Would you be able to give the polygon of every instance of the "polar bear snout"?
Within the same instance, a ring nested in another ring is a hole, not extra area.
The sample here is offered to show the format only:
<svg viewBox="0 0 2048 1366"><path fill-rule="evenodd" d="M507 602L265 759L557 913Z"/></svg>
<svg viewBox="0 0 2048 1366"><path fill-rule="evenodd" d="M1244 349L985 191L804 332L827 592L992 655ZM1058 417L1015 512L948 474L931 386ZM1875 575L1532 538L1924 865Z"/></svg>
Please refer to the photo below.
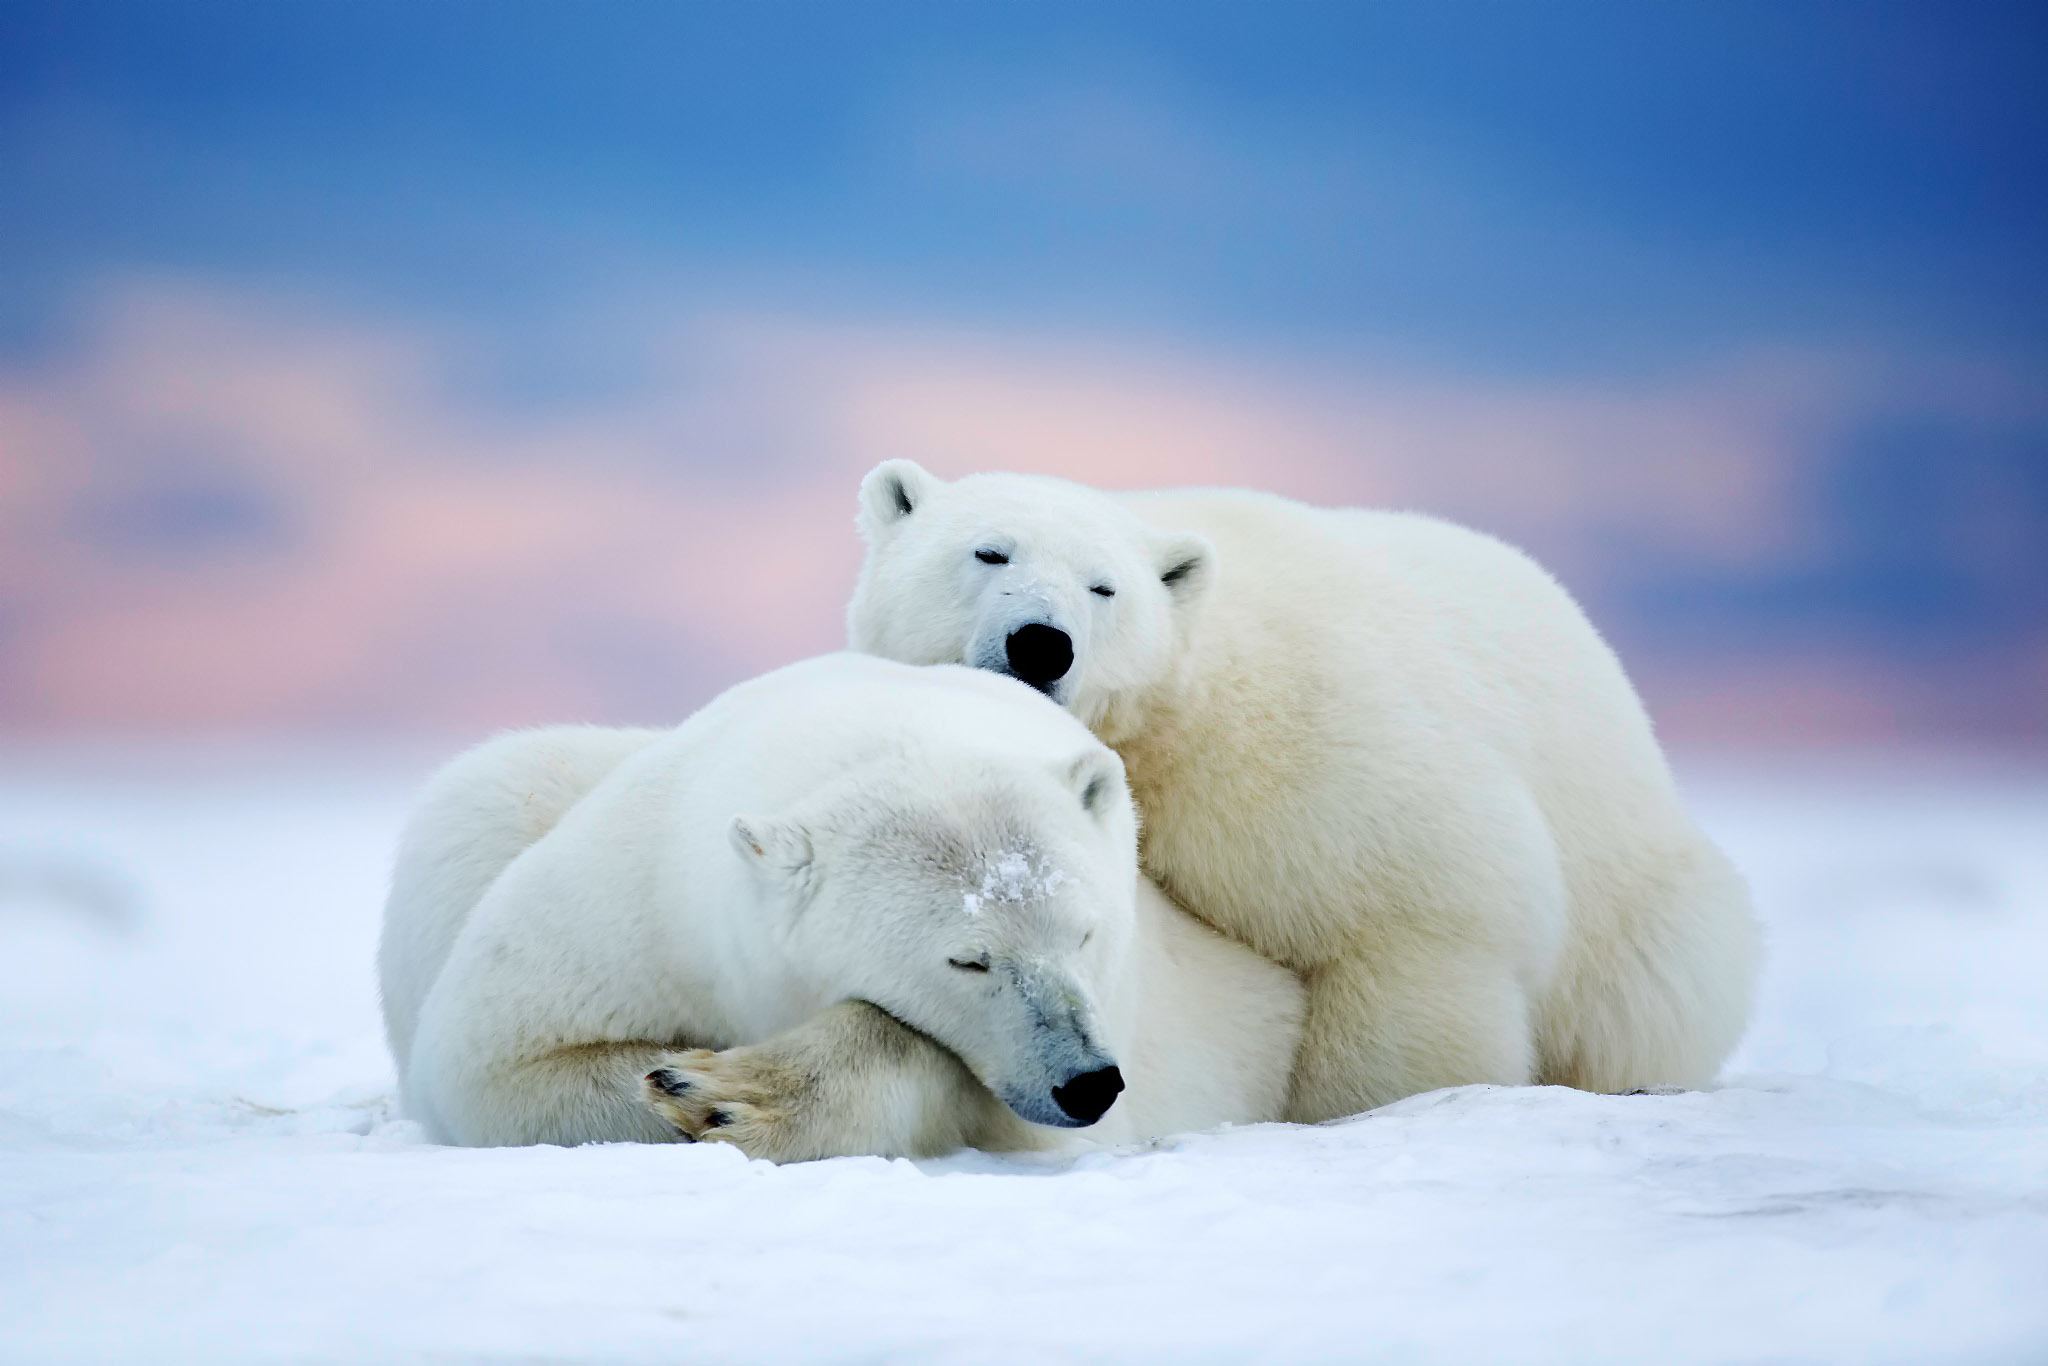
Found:
<svg viewBox="0 0 2048 1366"><path fill-rule="evenodd" d="M1050 1075L1065 1078L1047 1087L1044 1082L1022 1089L1003 1087L997 1091L1004 1103L1020 1117L1032 1123L1057 1128L1079 1128L1096 1124L1112 1107L1125 1086L1120 1068L1103 1053L1092 1049L1073 1071L1057 1070Z"/></svg>
<svg viewBox="0 0 2048 1366"><path fill-rule="evenodd" d="M1067 675L1074 662L1073 641L1067 632L1047 623L1033 622L1017 626L1006 637L1004 654L1010 673L1039 691L1050 694L1055 684Z"/></svg>
<svg viewBox="0 0 2048 1366"><path fill-rule="evenodd" d="M1076 1125L1084 1127L1095 1123L1107 1112L1125 1086L1119 1067L1112 1065L1077 1074L1052 1091L1053 1100Z"/></svg>
<svg viewBox="0 0 2048 1366"><path fill-rule="evenodd" d="M988 1070L975 1069L1007 1106L1027 1122L1057 1128L1087 1127L1097 1122L1108 1112L1125 1086L1116 1058L1099 1042L1093 1012L1077 989L1039 974L1024 974L1016 982L1028 1014L1024 1021L1013 1020L1003 1031L1025 1045Z"/></svg>

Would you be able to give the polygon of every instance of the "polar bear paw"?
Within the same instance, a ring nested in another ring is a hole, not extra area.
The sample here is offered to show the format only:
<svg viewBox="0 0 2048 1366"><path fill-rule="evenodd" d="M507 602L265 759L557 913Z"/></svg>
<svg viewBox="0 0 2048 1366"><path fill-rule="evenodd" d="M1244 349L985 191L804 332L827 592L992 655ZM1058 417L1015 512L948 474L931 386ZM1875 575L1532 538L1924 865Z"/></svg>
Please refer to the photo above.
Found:
<svg viewBox="0 0 2048 1366"><path fill-rule="evenodd" d="M648 1105L686 1140L727 1142L754 1157L783 1162L800 1157L796 1113L807 1087L802 1076L751 1046L718 1051L694 1050L670 1054L642 1080L642 1094Z"/></svg>

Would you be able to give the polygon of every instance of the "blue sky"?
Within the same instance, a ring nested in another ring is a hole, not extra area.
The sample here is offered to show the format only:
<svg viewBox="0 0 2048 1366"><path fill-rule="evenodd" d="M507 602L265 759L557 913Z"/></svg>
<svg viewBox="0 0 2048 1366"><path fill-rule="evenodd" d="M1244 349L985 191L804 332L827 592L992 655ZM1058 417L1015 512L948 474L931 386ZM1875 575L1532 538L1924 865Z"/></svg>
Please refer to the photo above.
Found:
<svg viewBox="0 0 2048 1366"><path fill-rule="evenodd" d="M1516 371L1653 364L1756 336L2042 355L2048 311L2048 12L2037 5L1591 4L966 5L9 4L0 104L0 172L11 187L0 235L8 310L29 334L82 278L113 265L230 268L458 309L549 309L617 291L656 268L708 290L790 291L957 314L1375 345L1406 355Z"/></svg>

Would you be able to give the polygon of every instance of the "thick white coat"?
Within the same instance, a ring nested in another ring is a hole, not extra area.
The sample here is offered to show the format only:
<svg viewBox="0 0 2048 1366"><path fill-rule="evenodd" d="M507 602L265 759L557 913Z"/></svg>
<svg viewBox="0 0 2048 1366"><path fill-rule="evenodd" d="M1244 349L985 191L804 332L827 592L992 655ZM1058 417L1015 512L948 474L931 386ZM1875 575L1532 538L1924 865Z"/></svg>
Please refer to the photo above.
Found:
<svg viewBox="0 0 2048 1366"><path fill-rule="evenodd" d="M1143 866L1186 909L1305 977L1310 1002L1289 1114L1309 1121L1358 1111L1419 1091L1463 1083L1555 1082L1599 1091L1708 1084L1746 1025L1759 941L1742 881L1688 817L1640 703L1616 659L1564 590L1528 558L1493 538L1420 515L1313 508L1259 492L1205 491L1114 496L1052 478L982 474L946 484L907 461L890 461L863 483L859 521L870 550L848 613L852 646L911 663L958 662L1006 672L1005 643L1021 625L1049 625L1071 638L1073 665L1045 689L1121 754L1144 819Z"/></svg>
<svg viewBox="0 0 2048 1366"><path fill-rule="evenodd" d="M401 842L379 955L385 1019L407 1110L442 1141L471 1144L718 1137L773 1159L1109 1142L1280 1117L1300 1019L1301 993L1293 977L1184 915L1136 872L1134 813L1118 760L1078 723L1019 684L980 671L915 669L855 654L799 663L729 690L673 732L570 727L504 735L457 759L430 783ZM1128 1088L1096 1125L1069 1130L1046 1092L1070 1074L1114 1063Z"/></svg>

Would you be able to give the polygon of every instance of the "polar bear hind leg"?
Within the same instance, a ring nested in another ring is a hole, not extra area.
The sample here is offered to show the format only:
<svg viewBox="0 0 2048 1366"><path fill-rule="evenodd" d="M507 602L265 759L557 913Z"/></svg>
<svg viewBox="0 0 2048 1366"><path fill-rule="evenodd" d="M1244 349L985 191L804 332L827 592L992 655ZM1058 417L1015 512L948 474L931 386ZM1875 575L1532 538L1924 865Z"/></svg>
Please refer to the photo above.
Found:
<svg viewBox="0 0 2048 1366"><path fill-rule="evenodd" d="M1318 1122L1368 1110L1412 1094L1446 1086L1480 1083L1518 1086L1534 1079L1536 1056L1528 999L1510 966L1496 954L1417 935L1402 942L1382 938L1373 952L1352 955L1317 966L1306 975L1307 1009L1288 1110L1292 1122Z"/></svg>
<svg viewBox="0 0 2048 1366"><path fill-rule="evenodd" d="M1559 968L1569 912L1564 877L1550 829L1526 789L1502 775L1437 803L1445 814L1396 858L1382 860L1361 871L1350 885L1355 895L1373 898L1362 912L1322 920L1327 927L1351 921L1349 930L1304 959L1307 1012L1287 1111L1290 1120L1315 1122L1364 1111L1423 1091L1468 1084L1524 1085L1538 1079L1539 1008Z"/></svg>
<svg viewBox="0 0 2048 1366"><path fill-rule="evenodd" d="M1627 932L1580 936L1541 1012L1539 1081L1604 1093L1707 1087L1745 1030L1762 949L1760 932L1748 909L1748 893L1738 873L1719 852L1703 840L1662 860L1656 877L1643 877L1610 895L1632 922Z"/></svg>

